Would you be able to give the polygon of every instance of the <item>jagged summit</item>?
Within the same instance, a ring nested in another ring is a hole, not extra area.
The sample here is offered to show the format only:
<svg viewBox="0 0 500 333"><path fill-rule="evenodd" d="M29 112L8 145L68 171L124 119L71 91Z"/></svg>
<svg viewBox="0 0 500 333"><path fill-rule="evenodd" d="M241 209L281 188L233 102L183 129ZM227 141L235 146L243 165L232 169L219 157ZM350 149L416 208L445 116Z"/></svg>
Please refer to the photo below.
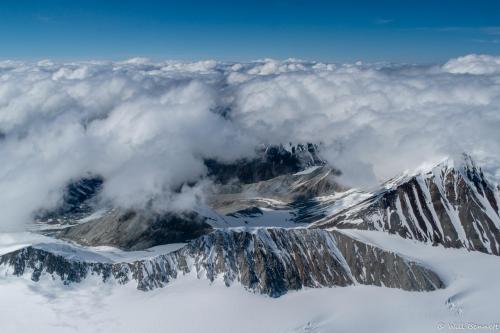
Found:
<svg viewBox="0 0 500 333"><path fill-rule="evenodd" d="M477 161L468 153L463 153L456 157L448 157L442 158L439 162L432 164L426 164L415 169L407 171L383 182L382 186L386 188L390 188L405 182L413 177L421 175L436 175L440 173L445 173L449 170L454 170L461 173L471 179L474 177L486 180L494 185L493 177L488 177L488 175L483 172L483 169Z"/></svg>
<svg viewBox="0 0 500 333"><path fill-rule="evenodd" d="M311 143L292 145L291 143L287 146L282 144L276 145L263 145L256 150L256 157L252 159L243 159L230 163L224 163L211 159L205 161L208 171L208 175L217 182L224 184L235 180L244 184L248 184L271 179L277 176L299 172L311 166L321 166L326 165L327 161L320 157L319 150L319 146Z"/></svg>
<svg viewBox="0 0 500 333"><path fill-rule="evenodd" d="M451 247L462 247L483 252L500 255L500 217L498 188L488 182L482 170L476 164L470 156L464 155L462 161L446 160L426 171L411 175L405 175L385 183L382 189L367 199L319 221L312 226L316 228L349 228L388 231L404 237Z"/></svg>

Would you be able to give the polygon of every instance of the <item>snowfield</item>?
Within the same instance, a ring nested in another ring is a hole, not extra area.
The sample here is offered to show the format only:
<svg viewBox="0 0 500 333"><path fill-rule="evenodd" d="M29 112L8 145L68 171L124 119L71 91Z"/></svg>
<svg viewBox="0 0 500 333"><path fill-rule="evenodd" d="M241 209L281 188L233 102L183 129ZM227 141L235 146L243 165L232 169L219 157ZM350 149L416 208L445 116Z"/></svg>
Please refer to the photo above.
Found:
<svg viewBox="0 0 500 333"><path fill-rule="evenodd" d="M2 332L250 332L432 332L450 331L449 325L468 324L494 325L479 331L492 331L500 320L497 304L497 299L500 294L500 257L459 249L448 249L428 245L380 232L343 230L351 236L387 249L396 251L424 263L438 273L447 285L446 289L430 292L407 292L395 289L358 285L351 287L308 289L289 293L279 298L273 298L249 292L237 285L227 288L221 280L211 284L206 280L199 280L193 276L181 277L165 287L147 292L138 291L132 284L120 285L109 282L105 284L90 277L81 283L68 285L46 279L36 283L25 277L1 277L0 282L0 319ZM6 247L11 248L16 236L9 234L10 243L5 241L6 236L2 236L2 253ZM19 243L27 244L29 236L21 234Z"/></svg>

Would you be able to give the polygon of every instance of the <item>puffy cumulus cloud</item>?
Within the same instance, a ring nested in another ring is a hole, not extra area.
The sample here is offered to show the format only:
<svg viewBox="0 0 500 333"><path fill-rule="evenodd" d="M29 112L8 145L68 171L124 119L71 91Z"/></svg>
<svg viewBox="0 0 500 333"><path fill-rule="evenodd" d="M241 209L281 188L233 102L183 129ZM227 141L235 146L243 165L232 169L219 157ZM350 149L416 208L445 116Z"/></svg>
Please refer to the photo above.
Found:
<svg viewBox="0 0 500 333"><path fill-rule="evenodd" d="M236 111L232 120L258 137L268 141L312 141L324 143L326 157L344 171L346 181L354 185L374 183L404 170L414 168L425 161L437 161L445 156L458 154L464 151L479 154L483 152L494 155L500 150L498 143L500 138L500 75L475 75L451 74L437 66L363 65L359 64L338 66L332 70L318 70L316 65L307 70L282 74L264 79L254 79L240 85L235 95Z"/></svg>
<svg viewBox="0 0 500 333"><path fill-rule="evenodd" d="M443 67L443 69L448 72L452 73L467 74L465 73L478 75L487 74L496 74L500 73L500 56L480 55L472 54L469 55L449 60Z"/></svg>
<svg viewBox="0 0 500 333"><path fill-rule="evenodd" d="M30 220L32 212L41 207L54 205L60 197L62 188L69 181L90 173L102 175L106 179L103 196L123 206L141 205L152 199L164 198L167 206L171 201L172 192L188 181L195 180L205 173L203 158L215 158L231 160L251 154L257 142L243 134L226 119L212 110L217 104L220 78L214 75L190 74L194 65L186 65L188 69L173 73L171 69L164 71L165 64L156 65L135 61L126 63L100 63L56 64L49 62L34 64L3 64L0 73L0 154L2 161L0 168L0 202L2 202L1 226L5 228ZM199 65L200 70L205 72L206 66Z"/></svg>
<svg viewBox="0 0 500 333"><path fill-rule="evenodd" d="M367 186L405 170L466 151L480 157L491 165L497 165L500 139L500 72L491 69L493 57L469 56L451 60L443 66L417 66L382 64L328 64L290 59L283 61L266 59L249 63L152 61L140 58L122 62L93 62L59 63L48 61L33 63L6 61L0 63L0 201L2 205L0 228L12 228L30 220L33 211L56 204L66 183L87 174L97 174L105 177L104 198L125 206L143 205L154 198L156 207L184 209L193 205L203 192L205 170L203 159L212 158L229 161L252 155L259 143L321 142L324 156L344 172L344 182L356 186ZM470 69L459 71L459 64L474 63L475 73ZM185 185L194 181L201 185L193 188Z"/></svg>

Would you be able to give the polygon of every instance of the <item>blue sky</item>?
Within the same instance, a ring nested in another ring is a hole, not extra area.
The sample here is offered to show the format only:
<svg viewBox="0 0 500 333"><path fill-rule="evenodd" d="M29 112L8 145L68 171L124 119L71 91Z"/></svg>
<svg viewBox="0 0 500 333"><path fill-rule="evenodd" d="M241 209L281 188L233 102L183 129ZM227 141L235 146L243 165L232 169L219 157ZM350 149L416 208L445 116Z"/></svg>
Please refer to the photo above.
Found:
<svg viewBox="0 0 500 333"><path fill-rule="evenodd" d="M500 1L463 1L459 0L413 1L261 1L197 1L187 0L177 1L41 1L5 0L0 2L0 58L5 59L121 59L138 56L160 59L213 59L242 61L270 57L281 59L290 57L335 62L353 61L442 62L449 58L470 53L500 54Z"/></svg>

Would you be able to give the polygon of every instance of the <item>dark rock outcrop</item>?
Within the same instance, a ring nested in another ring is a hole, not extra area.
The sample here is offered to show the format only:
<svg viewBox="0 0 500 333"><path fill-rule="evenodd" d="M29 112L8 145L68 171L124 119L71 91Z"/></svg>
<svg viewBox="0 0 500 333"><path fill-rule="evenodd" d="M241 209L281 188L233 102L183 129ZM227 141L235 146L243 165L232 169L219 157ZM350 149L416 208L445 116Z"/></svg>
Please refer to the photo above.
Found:
<svg viewBox="0 0 500 333"><path fill-rule="evenodd" d="M126 250L138 250L164 244L184 242L194 239L212 231L212 227L207 223L205 218L194 212L172 212L160 213L149 211L124 210L116 209L101 217L92 221L65 228L58 233L57 237L73 241L85 245L93 246L106 245L117 247Z"/></svg>
<svg viewBox="0 0 500 333"><path fill-rule="evenodd" d="M71 182L64 188L62 197L59 204L55 209L40 211L36 213L35 219L40 222L67 223L77 220L89 215L94 211L94 207L96 203L96 198L102 189L104 179L99 176L90 175Z"/></svg>
<svg viewBox="0 0 500 333"><path fill-rule="evenodd" d="M229 214L252 207L257 204L251 198L266 198L280 201L285 204L290 204L289 209L294 209L302 203L317 196L331 194L346 189L336 181L337 171L327 166L323 166L304 174L291 174L283 175L267 180L251 184L230 184L217 187L217 192L212 195L209 202L213 209L222 214Z"/></svg>
<svg viewBox="0 0 500 333"><path fill-rule="evenodd" d="M295 173L304 169L310 166L321 165L325 165L327 162L320 158L318 152L318 146L310 143L306 145L300 144L286 148L282 145L273 145L261 148L257 152L257 157L253 159L244 159L231 163L222 163L216 160L210 159L205 160L205 164L208 170L208 175L217 182L225 184L231 181L236 180L243 184L248 184L270 179L274 178L281 175Z"/></svg>

